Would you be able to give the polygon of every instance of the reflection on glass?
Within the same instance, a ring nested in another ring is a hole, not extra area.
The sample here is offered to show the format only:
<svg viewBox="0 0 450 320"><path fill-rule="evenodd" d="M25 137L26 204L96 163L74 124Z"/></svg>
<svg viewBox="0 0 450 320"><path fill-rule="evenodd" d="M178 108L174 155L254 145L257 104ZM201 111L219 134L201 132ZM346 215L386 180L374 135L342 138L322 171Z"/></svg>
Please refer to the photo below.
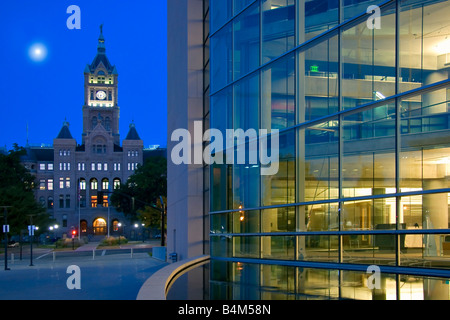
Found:
<svg viewBox="0 0 450 320"><path fill-rule="evenodd" d="M233 56L234 80L238 79L259 66L260 62L259 55L260 57L260 33L259 4L258 0L256 3L235 18L233 25L233 44L234 52Z"/></svg>
<svg viewBox="0 0 450 320"><path fill-rule="evenodd" d="M343 109L352 108L373 101L383 99L395 94L396 81L395 54L395 12L389 8L384 8L381 12L381 21L382 25L380 29L368 27L367 19L362 19L346 30L342 34L342 41L341 58L343 62L342 69L342 83ZM367 0L363 5L365 11L368 6Z"/></svg>
<svg viewBox="0 0 450 320"><path fill-rule="evenodd" d="M261 128L266 129L284 129L290 127L295 124L295 67L294 69L295 61L294 56L290 55L273 64L269 68L262 70L262 94L263 98L261 102Z"/></svg>
<svg viewBox="0 0 450 320"><path fill-rule="evenodd" d="M289 50L294 47L295 11L295 0L262 0L261 4L262 8L262 31L263 45L262 43L263 58L262 63L265 63Z"/></svg>

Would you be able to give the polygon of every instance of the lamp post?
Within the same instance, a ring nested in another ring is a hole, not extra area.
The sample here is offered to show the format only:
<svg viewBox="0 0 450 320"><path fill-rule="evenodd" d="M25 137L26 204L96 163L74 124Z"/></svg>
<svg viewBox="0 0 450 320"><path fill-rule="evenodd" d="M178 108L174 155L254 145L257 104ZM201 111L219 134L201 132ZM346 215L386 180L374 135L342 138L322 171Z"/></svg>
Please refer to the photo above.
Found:
<svg viewBox="0 0 450 320"><path fill-rule="evenodd" d="M33 224L33 216L35 216L31 214L27 216L31 217L30 218L29 234L30 238L30 266L33 266L33 242L35 226Z"/></svg>
<svg viewBox="0 0 450 320"><path fill-rule="evenodd" d="M120 247L121 242L120 244L121 240L121 234L120 229L122 225L119 221L118 226L119 239L118 243Z"/></svg>
<svg viewBox="0 0 450 320"><path fill-rule="evenodd" d="M4 223L3 230L5 237L4 236L5 245L4 264L4 270L11 270L8 268L7 261L7 257L8 239L9 226L7 223L7 209L12 207L10 206L0 206L0 208L3 208L4 210Z"/></svg>
<svg viewBox="0 0 450 320"><path fill-rule="evenodd" d="M160 196L161 206L162 206L161 215L161 247L164 247L165 245L165 235L164 237L165 229L165 223L164 219L165 213L165 207L164 203L163 198L164 197Z"/></svg>

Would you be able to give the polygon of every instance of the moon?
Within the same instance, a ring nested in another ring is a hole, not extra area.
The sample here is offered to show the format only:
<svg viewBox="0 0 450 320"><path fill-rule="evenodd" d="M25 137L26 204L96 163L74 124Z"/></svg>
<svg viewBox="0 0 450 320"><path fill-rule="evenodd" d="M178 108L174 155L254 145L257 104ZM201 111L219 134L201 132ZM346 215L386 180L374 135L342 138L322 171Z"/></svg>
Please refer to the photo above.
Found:
<svg viewBox="0 0 450 320"><path fill-rule="evenodd" d="M45 60L47 56L48 52L46 46L40 43L35 43L37 44L33 44L29 49L29 55L30 59L36 62L41 62Z"/></svg>

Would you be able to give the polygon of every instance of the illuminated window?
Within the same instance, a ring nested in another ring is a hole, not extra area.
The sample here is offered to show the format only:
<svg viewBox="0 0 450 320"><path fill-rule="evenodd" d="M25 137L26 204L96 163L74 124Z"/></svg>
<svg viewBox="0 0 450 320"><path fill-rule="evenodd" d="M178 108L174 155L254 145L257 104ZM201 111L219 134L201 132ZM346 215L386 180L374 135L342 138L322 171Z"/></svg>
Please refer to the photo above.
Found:
<svg viewBox="0 0 450 320"><path fill-rule="evenodd" d="M121 185L121 180L117 178L115 179L114 179L113 183L114 189L119 189Z"/></svg>
<svg viewBox="0 0 450 320"><path fill-rule="evenodd" d="M109 190L109 180L105 178L105 179L102 180L102 189L105 190Z"/></svg>
<svg viewBox="0 0 450 320"><path fill-rule="evenodd" d="M97 196L91 196L91 206L92 208L96 208L97 206Z"/></svg>
<svg viewBox="0 0 450 320"><path fill-rule="evenodd" d="M40 190L46 190L46 183L45 179L41 179L40 182Z"/></svg>
<svg viewBox="0 0 450 320"><path fill-rule="evenodd" d="M93 178L93 180L92 178L90 182L91 188L91 190L97 190L98 188L98 183L97 179Z"/></svg>
<svg viewBox="0 0 450 320"><path fill-rule="evenodd" d="M86 190L86 180L84 179L80 179L80 187L79 185L80 190Z"/></svg>
<svg viewBox="0 0 450 320"><path fill-rule="evenodd" d="M52 189L53 191L53 181L55 180L51 179L48 179L47 184L47 189L51 191Z"/></svg>

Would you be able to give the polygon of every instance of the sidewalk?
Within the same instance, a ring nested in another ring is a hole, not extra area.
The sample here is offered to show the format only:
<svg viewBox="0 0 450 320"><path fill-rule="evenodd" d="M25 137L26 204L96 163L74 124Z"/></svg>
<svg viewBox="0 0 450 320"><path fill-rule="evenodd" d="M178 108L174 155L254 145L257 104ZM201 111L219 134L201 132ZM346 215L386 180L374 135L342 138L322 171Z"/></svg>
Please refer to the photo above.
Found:
<svg viewBox="0 0 450 320"><path fill-rule="evenodd" d="M77 248L75 251L77 252L81 252L92 251L98 248L97 247L99 246L100 242L90 242L86 244Z"/></svg>

